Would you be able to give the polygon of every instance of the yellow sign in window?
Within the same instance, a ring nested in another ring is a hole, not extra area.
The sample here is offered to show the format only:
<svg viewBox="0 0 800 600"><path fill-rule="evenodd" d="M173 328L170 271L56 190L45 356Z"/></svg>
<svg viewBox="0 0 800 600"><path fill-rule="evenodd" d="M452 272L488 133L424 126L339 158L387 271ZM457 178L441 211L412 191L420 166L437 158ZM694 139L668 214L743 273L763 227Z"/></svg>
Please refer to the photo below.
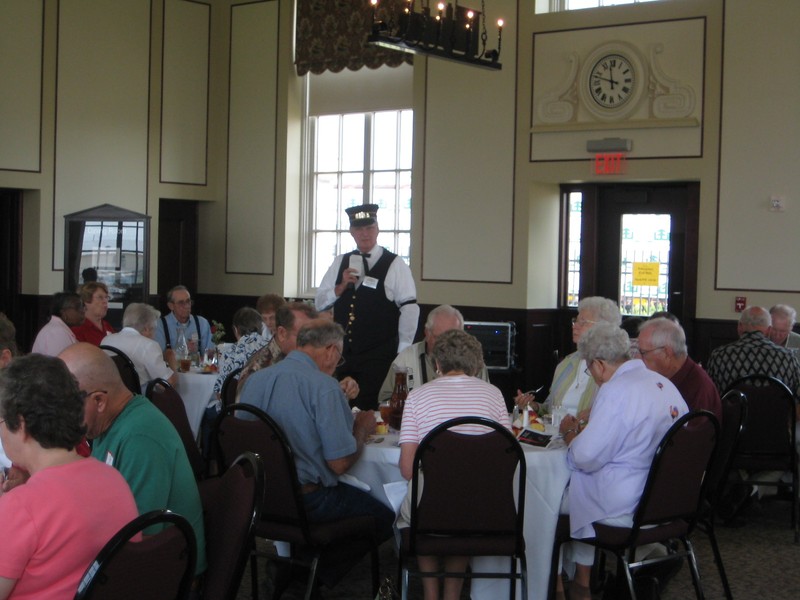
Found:
<svg viewBox="0 0 800 600"><path fill-rule="evenodd" d="M633 262L633 286L658 286L659 282L659 273L660 267L659 263L651 262Z"/></svg>

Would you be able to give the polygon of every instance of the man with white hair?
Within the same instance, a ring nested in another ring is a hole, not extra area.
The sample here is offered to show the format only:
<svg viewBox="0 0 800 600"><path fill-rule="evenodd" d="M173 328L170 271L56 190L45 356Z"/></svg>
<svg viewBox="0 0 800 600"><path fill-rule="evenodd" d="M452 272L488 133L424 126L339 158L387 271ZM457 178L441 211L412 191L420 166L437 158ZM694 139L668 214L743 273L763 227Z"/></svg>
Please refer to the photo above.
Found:
<svg viewBox="0 0 800 600"><path fill-rule="evenodd" d="M662 317L646 321L639 327L638 352L647 367L669 379L677 388L691 410L703 409L711 411L718 419L722 419L721 403L719 393L714 383L702 367L688 356L685 333L679 324L667 318Z"/></svg>
<svg viewBox="0 0 800 600"><path fill-rule="evenodd" d="M439 336L445 332L456 329L463 330L464 326L464 318L459 310L449 305L440 305L432 310L427 317L424 330L424 339L406 348L397 355L388 371L378 396L379 402L390 399L393 391L395 379L394 375L395 367L408 369L409 376L408 385L409 393L413 388L435 379L438 375L430 354ZM484 364L476 376L488 382L488 373Z"/></svg>
<svg viewBox="0 0 800 600"><path fill-rule="evenodd" d="M752 374L766 375L776 377L788 386L795 395L800 387L800 364L792 351L774 344L767 336L771 325L771 316L764 307L752 306L747 308L742 312L738 325L739 340L715 349L710 356L706 370L722 395L739 378Z"/></svg>
<svg viewBox="0 0 800 600"><path fill-rule="evenodd" d="M772 323L769 333L769 338L776 344L786 348L795 350L800 349L800 335L792 330L796 320L796 311L793 307L783 304L777 304L770 308L769 312L771 317Z"/></svg>
<svg viewBox="0 0 800 600"><path fill-rule="evenodd" d="M159 312L153 307L143 303L131 303L125 310L122 323L124 328L119 332L107 335L102 341L100 345L106 345L120 350L131 359L137 372L143 391L149 381L158 378L165 379L174 387L177 383L178 377L175 364L171 365L166 364L159 345L154 339L157 322L160 316Z"/></svg>

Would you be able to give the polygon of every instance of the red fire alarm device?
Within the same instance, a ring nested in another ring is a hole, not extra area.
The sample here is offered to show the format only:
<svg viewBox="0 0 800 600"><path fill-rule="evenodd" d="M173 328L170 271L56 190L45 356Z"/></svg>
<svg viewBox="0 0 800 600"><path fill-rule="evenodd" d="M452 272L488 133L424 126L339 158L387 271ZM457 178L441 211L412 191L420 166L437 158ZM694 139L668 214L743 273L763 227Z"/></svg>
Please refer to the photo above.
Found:
<svg viewBox="0 0 800 600"><path fill-rule="evenodd" d="M735 312L740 313L745 309L747 305L747 301L746 297L737 296L735 299Z"/></svg>

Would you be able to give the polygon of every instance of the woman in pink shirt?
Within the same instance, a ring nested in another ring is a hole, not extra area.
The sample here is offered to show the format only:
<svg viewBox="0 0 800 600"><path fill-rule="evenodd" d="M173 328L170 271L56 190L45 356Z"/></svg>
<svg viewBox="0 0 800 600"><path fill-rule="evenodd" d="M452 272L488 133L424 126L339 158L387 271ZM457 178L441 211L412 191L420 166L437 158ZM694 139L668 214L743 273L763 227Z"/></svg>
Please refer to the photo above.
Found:
<svg viewBox="0 0 800 600"><path fill-rule="evenodd" d="M54 357L32 354L15 360L0 372L0 437L9 459L32 474L29 480L0 496L0 519L9 533L0 545L0 598L53 600L73 597L81 577L105 543L123 526L137 516L137 508L129 487L119 472L95 459L80 457L75 448L84 436L84 395L62 361Z"/></svg>

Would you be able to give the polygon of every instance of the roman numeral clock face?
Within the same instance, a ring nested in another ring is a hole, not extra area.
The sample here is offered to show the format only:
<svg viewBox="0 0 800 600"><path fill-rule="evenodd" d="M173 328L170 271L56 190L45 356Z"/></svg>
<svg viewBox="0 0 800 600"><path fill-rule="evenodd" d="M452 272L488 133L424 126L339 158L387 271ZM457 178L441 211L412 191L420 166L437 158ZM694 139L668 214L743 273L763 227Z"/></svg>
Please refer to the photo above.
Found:
<svg viewBox="0 0 800 600"><path fill-rule="evenodd" d="M619 54L607 54L599 59L591 69L588 80L589 94L596 104L604 108L612 109L622 106L628 102L632 96L636 85L636 79L634 67L629 59Z"/></svg>

